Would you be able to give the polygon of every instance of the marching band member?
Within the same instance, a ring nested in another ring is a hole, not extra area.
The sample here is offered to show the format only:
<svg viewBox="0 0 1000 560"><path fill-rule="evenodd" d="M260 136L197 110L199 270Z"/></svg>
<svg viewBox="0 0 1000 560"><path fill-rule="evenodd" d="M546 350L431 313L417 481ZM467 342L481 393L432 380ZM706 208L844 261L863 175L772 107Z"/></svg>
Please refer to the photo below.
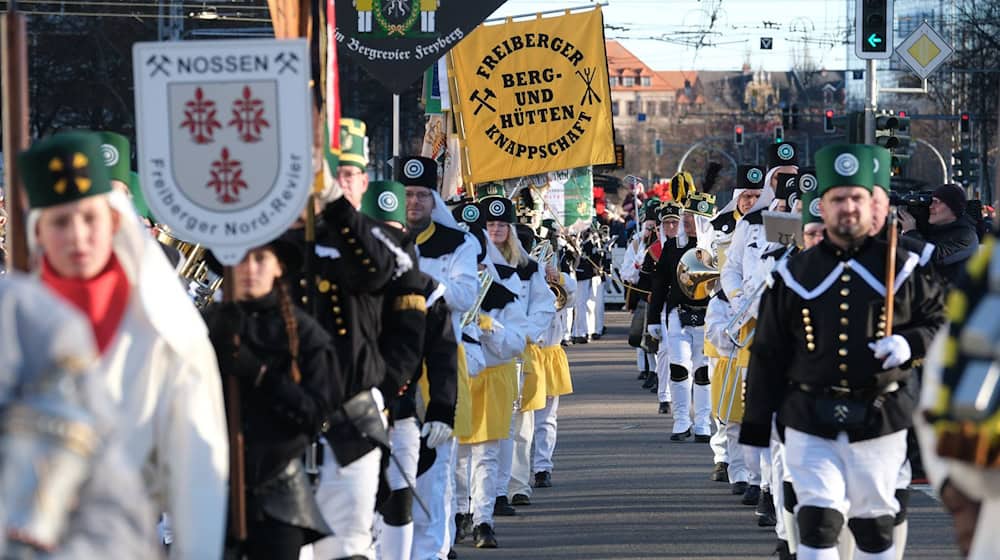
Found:
<svg viewBox="0 0 1000 560"><path fill-rule="evenodd" d="M575 269L575 274L578 290L573 311L572 341L577 344L586 344L591 338L591 334L597 334L596 316L597 312L598 290L603 272L600 267L601 259L599 244L596 234L592 229L588 229L583 232L579 248L580 252Z"/></svg>
<svg viewBox="0 0 1000 560"><path fill-rule="evenodd" d="M511 436L508 440L512 453L508 456L503 446L497 498L501 511L505 502L512 506L530 505L532 465L532 442L535 429L535 411L545 408L547 392L546 383L548 376L545 359L541 351L541 344L556 315L555 296L548 286L546 276L557 273L553 268L537 261L528 254L535 239L530 227L506 222L510 215L495 215L500 208L493 203L500 199L485 199L484 204L487 208L487 229L491 242L495 245L504 261L493 262L502 277L504 268L513 268L518 289L517 295L527 308L525 324L527 338L525 351L522 357L523 386L511 424Z"/></svg>
<svg viewBox="0 0 1000 560"><path fill-rule="evenodd" d="M234 375L238 379L246 475L247 539L244 543L232 543L226 557L255 559L298 560L301 547L331 534L316 503L302 458L307 448L328 422L330 406L339 406L341 380L329 336L315 320L293 305L288 288L283 284L285 271L301 268L302 254L294 244L279 238L264 246L251 249L233 271L235 301L210 305L203 313L224 375Z"/></svg>
<svg viewBox="0 0 1000 560"><path fill-rule="evenodd" d="M743 212L740 220L736 222L724 262L720 270L720 284L730 307L730 318L742 314L747 318L740 318L744 324L735 326L739 328L738 339L745 339L755 326L751 309L755 303L746 301L758 288L757 280L758 270L766 241L760 210L768 207L773 200L773 189L764 185L765 170L758 166L740 165L737 172L738 187L743 191L739 197L745 201L756 198L750 208ZM753 506L770 502L768 469L771 461L766 452L752 447L743 446L744 460L749 473L748 484L741 501L744 505ZM739 387L745 382L746 370L749 359L749 340L744 347L738 350L733 366L740 374L733 379L734 386ZM747 216L756 213L752 224L748 222ZM767 500L762 500L762 489L767 491Z"/></svg>
<svg viewBox="0 0 1000 560"><path fill-rule="evenodd" d="M408 227L415 232L420 269L444 287L444 299L451 311L451 322L455 341L462 340L461 317L474 305L478 291L477 262L480 247L474 236L462 231L437 191L438 163L428 158L408 156L399 159L395 172L398 181L406 186L406 216ZM452 411L435 410L427 417L435 422L451 414L455 433L436 449L436 458L431 468L417 479L417 489L431 511L430 518L419 507L415 512L414 560L425 560L435 553L448 553L456 530L451 509L454 495L457 436L470 435L470 415L469 372L465 355L467 345L461 343L458 348L458 403ZM425 429L443 433L445 423L425 425Z"/></svg>
<svg viewBox="0 0 1000 560"><path fill-rule="evenodd" d="M486 242L487 255L483 265L493 280L482 302L479 321L480 341L486 360L486 368L474 376L471 381L473 430L471 435L459 440L456 493L457 513L465 514L461 524L466 525L471 514L472 535L476 548L497 548L497 543L493 529L493 513L495 505L500 449L500 441L509 437L513 409L511 405L518 395L518 380L515 358L524 351L527 334L524 330L527 312L524 303L518 300L515 290L519 289L510 275L504 280L492 264L492 259L503 259L492 243ZM504 211L513 213L513 206ZM485 204L479 204L482 213ZM457 529L456 537L463 532Z"/></svg>
<svg viewBox="0 0 1000 560"><path fill-rule="evenodd" d="M201 320L155 241L143 230L127 198L112 190L95 132L64 132L38 141L18 158L31 210L28 219L29 242L33 250L33 266L44 286L87 316L100 352L99 371L117 408L117 420L130 466L144 473L147 490L171 517L176 537L170 551L171 558L198 558L222 555L228 470L228 446L218 365Z"/></svg>
<svg viewBox="0 0 1000 560"><path fill-rule="evenodd" d="M546 377L544 384L546 397L544 407L534 412L534 452L531 465L534 478L533 488L546 488L552 486L553 456L557 438L557 417L560 398L573 392L567 355L561 343L566 326L569 308L572 304L576 288L575 279L567 272L559 271L553 263L558 261L557 253L553 255L553 261L545 264L546 281L551 284L560 284L566 293L566 298L561 309L557 309L554 320L550 324L538 345L541 351ZM549 232L549 241L553 250L558 251L559 232L554 229L555 224L551 222Z"/></svg>
<svg viewBox="0 0 1000 560"><path fill-rule="evenodd" d="M737 349L724 331L732 316L729 302L720 281L720 289L714 294L707 307L705 324L706 340L705 347L712 371L711 381L713 410L718 428L711 441L714 452L715 465L711 478L716 481L729 482L734 495L742 495L753 480L755 469L749 468L745 460L743 448L738 442L740 423L743 411L742 392L742 369L737 366ZM723 270L737 223L758 201L760 190L748 189L742 179L746 175L741 173L739 182L733 190L733 197L711 222L714 238L711 244L716 258L718 270Z"/></svg>
<svg viewBox="0 0 1000 560"><path fill-rule="evenodd" d="M412 548L414 527L413 518L413 482L417 475L421 443L415 400L416 380L422 364L428 313L425 291L427 277L414 267L391 281L382 292L382 325L378 341L379 351L385 362L385 375L379 389L385 399L390 421L389 437L392 457L385 475L389 493L378 505L379 516L376 522L378 558L410 558ZM405 191L403 185L394 181L376 181L370 183L362 198L361 211L364 215L384 225L384 231L413 262L417 261L413 238L405 228Z"/></svg>
<svg viewBox="0 0 1000 560"><path fill-rule="evenodd" d="M671 395L669 349L665 339L667 332L667 315L665 309L661 309L655 316L650 310L652 306L650 297L650 304L647 310L647 332L651 337L659 342L656 360L656 384L649 390L657 392L659 405L659 413L664 414L670 413L671 407ZM676 244L680 231L680 223L683 207L675 202L671 201L660 206L659 213L660 226L658 231L659 251L653 270L650 283L651 289L657 285L656 278L660 270L660 263L663 257L663 252L669 244ZM658 251L650 250L650 257ZM650 385L649 380L642 387Z"/></svg>
<svg viewBox="0 0 1000 560"><path fill-rule="evenodd" d="M939 287L913 272L919 257L902 250L896 263L894 334L886 337L884 308L886 243L870 238L874 158L869 146L838 145L825 147L816 154L818 191L827 238L819 245L780 264L763 299L747 384L747 401L740 442L757 446L768 446L775 412L779 424L785 427L785 461L797 497L798 558L807 560L839 557L834 546L845 518L858 544L857 558L891 559L896 557L891 531L899 505L894 494L896 479L906 451L906 431L913 403L900 387L908 382L910 362L921 357L943 319L943 299ZM776 392L773 387L790 385L786 392ZM858 312L869 315L857 321Z"/></svg>
<svg viewBox="0 0 1000 560"><path fill-rule="evenodd" d="M698 241L695 216L690 209L684 209L681 219L684 235L679 235L676 241L665 243L653 279L651 296L647 320L651 322L665 313L667 320L665 341L668 348L670 389L673 405L673 415L674 421L670 440L676 442L686 441L694 431L695 441L707 443L711 436L711 411L708 363L703 351L705 308L707 304L707 294L699 299L693 299L685 294L678 285L677 270L682 256L689 250L696 248ZM682 196L684 201L694 191L691 183L690 190ZM694 424L690 419L694 412Z"/></svg>
<svg viewBox="0 0 1000 560"><path fill-rule="evenodd" d="M309 288L315 287L317 319L332 338L344 383L344 406L334 412L329 429L324 433L321 473L316 495L325 520L334 534L313 544L312 551L316 559L360 557L371 558L373 522L384 445L388 442L371 439L386 426L380 412L384 407L384 400L379 388L385 377L385 363L377 344L381 328L382 292L394 277L401 276L416 265L392 240L380 224L357 211L368 187L365 123L355 119L341 118L341 152L333 180L342 195L328 204L317 217L314 278L301 278L297 285L296 301L309 307Z"/></svg>
<svg viewBox="0 0 1000 560"><path fill-rule="evenodd" d="M5 558L75 559L80 558L159 558L152 518L156 517L152 505L145 495L141 473L125 456L125 441L115 436L115 405L107 392L105 381L96 369L99 359L90 324L85 317L29 277L12 271L0 278L0 368L5 427L19 427L5 432L0 470L0 515L4 529L0 537L0 554ZM45 489L58 487L59 491L45 500L37 499ZM54 438L57 429L77 435L72 438ZM40 476L35 476L40 464L50 465Z"/></svg>
<svg viewBox="0 0 1000 560"><path fill-rule="evenodd" d="M633 324L637 321L641 322L642 328L638 333L630 332L630 345L635 346L637 357L638 380L646 381L656 369L656 354L648 351L644 344L646 332L645 328L647 300L650 290L650 279L659 251L654 258L650 253L658 242L657 234L659 199L650 199L645 201L639 211L639 227L627 245L621 268L621 274L626 290L626 310L633 312Z"/></svg>

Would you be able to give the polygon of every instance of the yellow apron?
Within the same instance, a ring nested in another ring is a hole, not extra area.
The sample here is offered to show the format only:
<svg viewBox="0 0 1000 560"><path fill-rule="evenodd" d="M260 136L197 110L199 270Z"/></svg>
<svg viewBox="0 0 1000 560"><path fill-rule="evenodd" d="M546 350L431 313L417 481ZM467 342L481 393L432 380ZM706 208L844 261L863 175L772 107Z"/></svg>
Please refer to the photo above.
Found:
<svg viewBox="0 0 1000 560"><path fill-rule="evenodd" d="M520 411L525 412L539 410L545 408L547 377L547 370L544 356L540 348L534 344L529 344L522 355L524 378Z"/></svg>
<svg viewBox="0 0 1000 560"><path fill-rule="evenodd" d="M750 354L750 348L752 344L752 338L749 343L739 350L736 358L737 362L736 367L741 368L747 368L749 364ZM751 318L740 328L737 340L743 340L749 332L755 328L756 320Z"/></svg>
<svg viewBox="0 0 1000 560"><path fill-rule="evenodd" d="M742 422L744 407L742 393L743 376L745 369L737 367L735 363L727 357L717 359L712 373L711 386L711 399L713 415L723 422Z"/></svg>
<svg viewBox="0 0 1000 560"><path fill-rule="evenodd" d="M707 358L712 359L728 358L728 356L721 356L717 348L705 337L703 345L703 353Z"/></svg>
<svg viewBox="0 0 1000 560"><path fill-rule="evenodd" d="M509 437L513 408L513 403L517 396L517 372L515 363L512 361L505 364L484 369L479 375L470 379L470 389L472 399L471 420L472 429L470 435L459 439L460 444L473 444L488 441L505 439Z"/></svg>
<svg viewBox="0 0 1000 560"><path fill-rule="evenodd" d="M546 392L548 397L552 397L565 395L573 393L573 389L568 360L566 353L560 344L556 344L542 349L541 350L545 363L545 368L547 377L546 382Z"/></svg>

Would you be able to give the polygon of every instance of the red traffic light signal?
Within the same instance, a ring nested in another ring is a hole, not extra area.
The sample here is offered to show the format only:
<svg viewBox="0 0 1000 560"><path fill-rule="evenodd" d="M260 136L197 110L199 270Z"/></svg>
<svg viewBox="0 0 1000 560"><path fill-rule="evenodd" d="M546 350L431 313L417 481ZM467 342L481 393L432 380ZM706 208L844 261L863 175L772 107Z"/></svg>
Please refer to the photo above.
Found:
<svg viewBox="0 0 1000 560"><path fill-rule="evenodd" d="M971 125L971 118L969 112L962 112L960 116L960 134L970 134Z"/></svg>
<svg viewBox="0 0 1000 560"><path fill-rule="evenodd" d="M831 133L835 131L834 116L834 111L831 109L827 109L824 114L824 121L823 128L825 133Z"/></svg>
<svg viewBox="0 0 1000 560"><path fill-rule="evenodd" d="M897 114L899 118L906 118L907 114L905 111L898 111L898 113Z"/></svg>
<svg viewBox="0 0 1000 560"><path fill-rule="evenodd" d="M744 144L744 127L741 125L736 125L734 128L734 143L739 146Z"/></svg>

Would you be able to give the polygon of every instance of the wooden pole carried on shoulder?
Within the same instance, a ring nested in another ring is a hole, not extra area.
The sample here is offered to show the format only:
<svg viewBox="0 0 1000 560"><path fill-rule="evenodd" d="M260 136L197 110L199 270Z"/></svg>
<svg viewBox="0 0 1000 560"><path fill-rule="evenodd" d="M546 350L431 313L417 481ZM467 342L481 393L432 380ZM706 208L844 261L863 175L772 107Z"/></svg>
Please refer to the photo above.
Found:
<svg viewBox="0 0 1000 560"><path fill-rule="evenodd" d="M230 479L229 502L230 523L229 528L230 537L237 541L245 541L248 535L247 526L245 461L244 453L245 445L242 429L241 404L239 382L235 376L223 372L230 455ZM235 302L235 282L233 266L224 266L223 302Z"/></svg>
<svg viewBox="0 0 1000 560"><path fill-rule="evenodd" d="M898 230L897 223L898 221L895 209L891 209L887 221L888 250L886 261L885 288L886 287L885 303L884 307L885 311L885 327L883 330L886 337L891 336L893 329L894 299L894 290L896 275L896 257L898 241Z"/></svg>
<svg viewBox="0 0 1000 560"><path fill-rule="evenodd" d="M26 21L24 15L17 11L17 1L10 1L6 12L0 21L0 56L2 95L3 149L7 212L6 237L7 258L10 268L26 272L28 268L27 236L25 230L26 213L24 206L24 193L21 184L21 177L16 161L17 154L29 147L29 126Z"/></svg>

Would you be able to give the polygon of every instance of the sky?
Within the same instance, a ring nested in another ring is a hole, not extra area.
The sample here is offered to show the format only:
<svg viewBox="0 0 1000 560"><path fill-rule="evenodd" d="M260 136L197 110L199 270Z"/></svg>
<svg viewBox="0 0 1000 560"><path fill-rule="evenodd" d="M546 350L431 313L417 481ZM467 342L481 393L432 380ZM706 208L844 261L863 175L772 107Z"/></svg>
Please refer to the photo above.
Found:
<svg viewBox="0 0 1000 560"><path fill-rule="evenodd" d="M753 68L774 71L786 71L795 59L807 54L817 68L844 69L848 63L854 65L857 60L846 61L848 46L842 43L848 36L848 0L608 0L608 5L603 7L607 39L616 39L655 70L738 70L748 57ZM509 0L490 17L529 14L545 10L570 8L592 4L591 0ZM761 37L773 37L772 50L760 50ZM699 41L706 45L696 48L691 44Z"/></svg>

